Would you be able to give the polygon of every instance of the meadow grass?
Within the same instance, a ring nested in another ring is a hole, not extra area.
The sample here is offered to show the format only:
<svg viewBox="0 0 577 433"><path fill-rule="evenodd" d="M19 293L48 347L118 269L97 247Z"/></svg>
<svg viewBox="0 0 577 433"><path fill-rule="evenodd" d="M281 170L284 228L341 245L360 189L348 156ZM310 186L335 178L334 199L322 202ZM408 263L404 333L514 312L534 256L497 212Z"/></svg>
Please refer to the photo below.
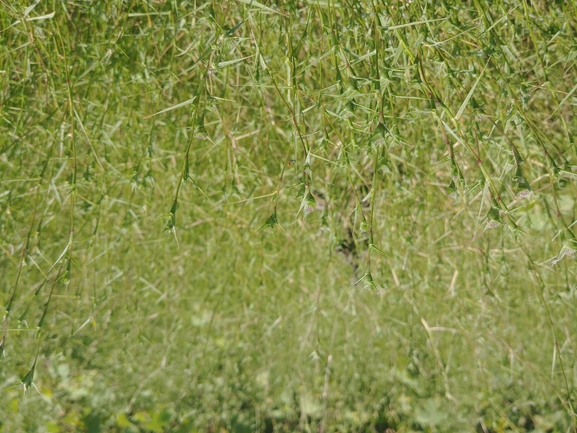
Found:
<svg viewBox="0 0 577 433"><path fill-rule="evenodd" d="M320 431L435 432L576 431L577 348L575 243L577 59L577 3L573 1L232 0L228 1L1 1L0 8L0 304L3 315L0 332L0 432Z"/></svg>

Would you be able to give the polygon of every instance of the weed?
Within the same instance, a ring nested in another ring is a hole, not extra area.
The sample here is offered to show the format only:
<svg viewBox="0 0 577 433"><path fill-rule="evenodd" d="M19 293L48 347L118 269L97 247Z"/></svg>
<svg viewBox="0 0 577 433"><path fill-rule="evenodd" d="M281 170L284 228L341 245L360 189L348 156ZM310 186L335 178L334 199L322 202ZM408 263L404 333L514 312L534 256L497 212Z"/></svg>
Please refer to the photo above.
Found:
<svg viewBox="0 0 577 433"><path fill-rule="evenodd" d="M575 430L576 191L575 100L577 3L573 2L515 1L264 0L111 2L0 2L0 305L3 310L0 339L0 431L456 431L566 431Z"/></svg>

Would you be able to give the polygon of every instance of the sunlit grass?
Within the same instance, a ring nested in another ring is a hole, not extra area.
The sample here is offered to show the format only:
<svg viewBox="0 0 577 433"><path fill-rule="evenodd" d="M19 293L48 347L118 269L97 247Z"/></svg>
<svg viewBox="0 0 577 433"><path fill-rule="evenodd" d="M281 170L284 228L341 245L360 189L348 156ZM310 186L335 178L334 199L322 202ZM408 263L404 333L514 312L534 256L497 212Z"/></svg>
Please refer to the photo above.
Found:
<svg viewBox="0 0 577 433"><path fill-rule="evenodd" d="M0 431L429 431L575 431L576 323L575 220L576 46L577 5L573 2L265 1L229 1L0 3L0 304L3 308L0 372Z"/></svg>

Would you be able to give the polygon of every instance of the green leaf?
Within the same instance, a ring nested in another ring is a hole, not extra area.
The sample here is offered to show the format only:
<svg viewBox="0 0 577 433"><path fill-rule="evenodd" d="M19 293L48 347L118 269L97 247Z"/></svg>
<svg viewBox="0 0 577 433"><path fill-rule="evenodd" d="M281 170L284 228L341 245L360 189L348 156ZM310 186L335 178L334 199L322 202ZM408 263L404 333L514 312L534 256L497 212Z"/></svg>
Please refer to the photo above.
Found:
<svg viewBox="0 0 577 433"><path fill-rule="evenodd" d="M205 128L204 123L204 117L206 113L204 113L196 120L195 131L195 135L194 133L195 138L199 139L200 140L207 140L208 136L208 134Z"/></svg>
<svg viewBox="0 0 577 433"><path fill-rule="evenodd" d="M529 194L531 190L531 186L530 185L523 175L521 168L518 166L515 174L512 180L515 184L515 191L519 197L525 196Z"/></svg>
<svg viewBox="0 0 577 433"><path fill-rule="evenodd" d="M477 79L473 85L455 116L455 120L459 120L471 98L487 67L489 63L489 61L488 60L485 66L479 75Z"/></svg>
<svg viewBox="0 0 577 433"><path fill-rule="evenodd" d="M161 114L187 106L191 104L195 101L196 97L191 98L185 101L170 107L166 108L155 113L151 115L144 117L144 119L147 119L158 115Z"/></svg>
<svg viewBox="0 0 577 433"><path fill-rule="evenodd" d="M441 406L439 399L432 398L427 400L426 400L423 406L417 408L415 412L415 418L417 422L424 426L434 425L440 423L448 418L448 413L443 410Z"/></svg>
<svg viewBox="0 0 577 433"><path fill-rule="evenodd" d="M59 280L60 283L65 285L69 283L70 282L71 274L71 260L70 257L67 261L66 268L60 277Z"/></svg>
<svg viewBox="0 0 577 433"><path fill-rule="evenodd" d="M280 14L278 11L262 4L254 0L236 0L242 3L262 9L264 11Z"/></svg>
<svg viewBox="0 0 577 433"><path fill-rule="evenodd" d="M225 33L227 34L225 35L230 36L238 29L244 24L245 20L242 20L236 25Z"/></svg>
<svg viewBox="0 0 577 433"><path fill-rule="evenodd" d="M171 208L168 216L168 220L167 224L165 228L165 231L172 231L174 228L176 224L175 216L177 209L177 200L175 200Z"/></svg>
<svg viewBox="0 0 577 433"><path fill-rule="evenodd" d="M375 289L376 291L376 286L373 279L372 275L370 271L367 271L364 276L364 280L366 281L365 289L367 288L374 291Z"/></svg>
<svg viewBox="0 0 577 433"><path fill-rule="evenodd" d="M262 230L266 232L266 233L270 233L274 232L274 228L276 224L278 224L276 209L273 212L265 222L260 228L259 230Z"/></svg>
<svg viewBox="0 0 577 433"><path fill-rule="evenodd" d="M314 197L309 190L305 187L306 192L304 193L299 210L299 214L302 210L303 211L305 216L313 212L316 208L316 201Z"/></svg>
<svg viewBox="0 0 577 433"><path fill-rule="evenodd" d="M116 423L118 427L132 427L134 426L130 421L125 413L120 413L117 415L117 419Z"/></svg>
<svg viewBox="0 0 577 433"><path fill-rule="evenodd" d="M523 160L517 148L512 143L512 149L514 156L514 157L516 164L520 164L524 161Z"/></svg>
<svg viewBox="0 0 577 433"><path fill-rule="evenodd" d="M35 361L32 367L26 375L22 378L21 382L24 387L25 391L30 387L33 381L34 376L35 372L36 361Z"/></svg>
<svg viewBox="0 0 577 433"><path fill-rule="evenodd" d="M305 214L311 213L315 210L317 206L316 201L313 195L309 191L306 197L305 202L305 206L304 210Z"/></svg>
<svg viewBox="0 0 577 433"><path fill-rule="evenodd" d="M447 190L448 194L449 197L453 198L457 198L458 195L458 191L455 183L454 180L451 180Z"/></svg>
<svg viewBox="0 0 577 433"><path fill-rule="evenodd" d="M236 64L253 57L255 56L253 55L242 58L236 59L217 63L219 64L216 65L220 68L222 68Z"/></svg>
<svg viewBox="0 0 577 433"><path fill-rule="evenodd" d="M296 200L300 199L302 200L306 192L306 186L303 182L295 198Z"/></svg>
<svg viewBox="0 0 577 433"><path fill-rule="evenodd" d="M486 218L487 224L487 228L493 228L497 227L502 224L503 224L501 218L499 209L496 207L492 206L488 212Z"/></svg>
<svg viewBox="0 0 577 433"><path fill-rule="evenodd" d="M189 161L188 154L185 158L185 162L183 174L183 180L185 181L189 179L191 179L189 173Z"/></svg>
<svg viewBox="0 0 577 433"><path fill-rule="evenodd" d="M373 244L370 244L369 246L370 248L375 250L382 254L384 256L388 258L390 258L390 256L384 252L384 251L377 247Z"/></svg>
<svg viewBox="0 0 577 433"><path fill-rule="evenodd" d="M463 188L466 186L464 177L460 168L454 160L452 162L452 173L453 179L458 179L460 183Z"/></svg>

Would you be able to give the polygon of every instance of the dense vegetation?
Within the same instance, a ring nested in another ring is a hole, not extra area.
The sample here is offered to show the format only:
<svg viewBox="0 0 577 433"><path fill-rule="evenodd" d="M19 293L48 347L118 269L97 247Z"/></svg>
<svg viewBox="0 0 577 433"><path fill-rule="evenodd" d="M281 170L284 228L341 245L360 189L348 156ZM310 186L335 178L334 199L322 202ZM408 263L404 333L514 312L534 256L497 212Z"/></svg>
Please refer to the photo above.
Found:
<svg viewBox="0 0 577 433"><path fill-rule="evenodd" d="M0 432L328 431L433 432L576 431L577 271L575 264L577 91L577 1L501 0L326 0L14 1L0 0L0 372Z"/></svg>

